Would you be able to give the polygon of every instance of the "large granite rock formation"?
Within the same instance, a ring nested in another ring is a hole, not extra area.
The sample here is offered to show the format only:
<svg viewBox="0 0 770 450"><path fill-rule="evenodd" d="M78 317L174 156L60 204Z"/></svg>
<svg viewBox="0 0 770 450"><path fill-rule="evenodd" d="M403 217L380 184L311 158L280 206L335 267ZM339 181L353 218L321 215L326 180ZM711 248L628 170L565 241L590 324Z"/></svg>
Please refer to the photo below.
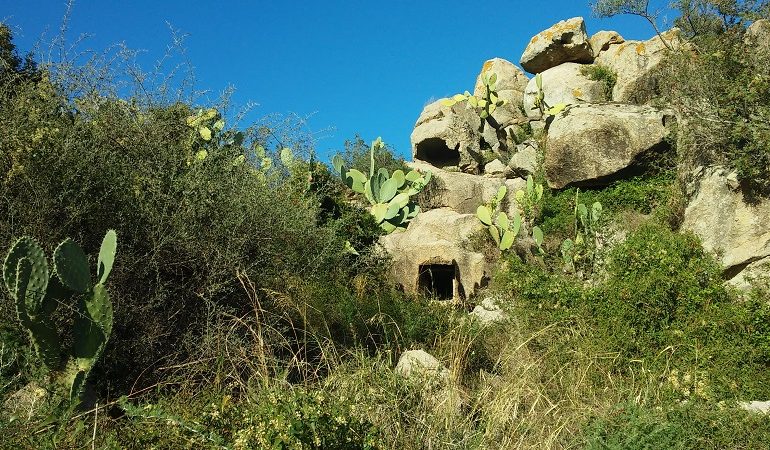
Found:
<svg viewBox="0 0 770 450"><path fill-rule="evenodd" d="M582 72L586 65L574 63L565 63L546 70L541 73L542 89L545 101L550 107L561 103L570 105L581 103L596 103L606 101L606 86L603 81L591 80ZM523 101L524 108L528 118L541 118L540 110L534 106L539 90L534 77L526 86Z"/></svg>
<svg viewBox="0 0 770 450"><path fill-rule="evenodd" d="M558 189L573 185L588 186L602 186L613 180L637 166L641 158L653 152L666 151L669 147L666 139L668 132L666 125L671 116L660 110L651 107L619 104L605 104L597 105L585 104L571 107L555 117L548 130L544 164L546 179L550 187Z"/></svg>
<svg viewBox="0 0 770 450"><path fill-rule="evenodd" d="M739 287L747 287L748 277L770 273L767 269L770 262L770 200L763 200L757 203L748 203L742 193L733 176L726 170L718 167L699 171L699 176L692 186L694 194L686 209L682 228L691 231L700 238L705 249L716 253L725 270L726 279L733 279L733 284Z"/></svg>
<svg viewBox="0 0 770 450"><path fill-rule="evenodd" d="M583 17L575 17L558 23L534 36L529 43L521 57L520 62L522 68L531 73L539 73L563 63L570 62L589 63L593 62L593 53L586 30Z"/></svg>
<svg viewBox="0 0 770 450"><path fill-rule="evenodd" d="M612 100L616 102L643 104L647 102L655 96L658 90L659 77L657 71L667 54L668 48L663 39L671 46L680 46L680 31L675 28L663 33L661 37L656 36L646 41L621 41L615 40L616 43L609 43L606 50L601 51L597 56L595 62L610 69L616 73L617 79L612 95Z"/></svg>
<svg viewBox="0 0 770 450"><path fill-rule="evenodd" d="M415 161L423 161L439 168L453 167L468 173L479 173L481 157L481 120L475 110L467 109L463 102L450 107L443 106L440 100L426 106L419 117L411 134L412 156Z"/></svg>

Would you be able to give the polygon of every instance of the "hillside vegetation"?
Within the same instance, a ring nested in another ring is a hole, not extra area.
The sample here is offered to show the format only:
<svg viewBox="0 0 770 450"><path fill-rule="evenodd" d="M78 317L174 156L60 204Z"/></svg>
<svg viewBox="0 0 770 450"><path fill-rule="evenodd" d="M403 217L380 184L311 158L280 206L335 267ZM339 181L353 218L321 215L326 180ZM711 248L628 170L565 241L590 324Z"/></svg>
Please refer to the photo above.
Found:
<svg viewBox="0 0 770 450"><path fill-rule="evenodd" d="M770 52L755 51L744 42L745 25L768 15L767 2L678 2L688 45L671 53L655 100L689 119L677 132L675 155L654 162L655 171L598 189L547 189L529 219L546 235L540 253L501 252L485 232L472 243L499 258L498 270L484 294L495 298L509 319L485 325L467 315L480 299L446 302L399 291L387 278L391 260L376 245L383 231L363 195L352 191L328 162L321 160L293 121L271 120L248 127L232 127L226 104L196 104L161 89L118 86L109 65L43 65L15 48L9 26L0 24L0 255L23 235L37 240L50 262L59 243L71 237L97 268L102 240L109 229L117 232L115 264L105 285L112 303L111 335L75 401L55 389L58 373L43 362L19 316L13 292L0 285L0 448L381 449L624 448L739 449L766 448L770 442L770 416L737 408L738 401L770 400L770 284L760 279L746 292L725 285L721 266L693 235L680 231L690 166L720 163L736 170L742 186L758 200L770 194ZM368 174L370 161L393 172L410 169L385 146L370 149L358 136L340 154L346 167ZM575 206L599 202L604 209L581 260L565 262L559 246L581 230ZM394 369L401 354L410 349L425 349L448 368L447 377L404 377ZM80 311L74 302L60 301L50 321L65 349L78 340ZM426 205L434 185L428 184L414 201ZM528 138L541 139L539 132L527 128ZM620 13L623 2L609 2Z"/></svg>

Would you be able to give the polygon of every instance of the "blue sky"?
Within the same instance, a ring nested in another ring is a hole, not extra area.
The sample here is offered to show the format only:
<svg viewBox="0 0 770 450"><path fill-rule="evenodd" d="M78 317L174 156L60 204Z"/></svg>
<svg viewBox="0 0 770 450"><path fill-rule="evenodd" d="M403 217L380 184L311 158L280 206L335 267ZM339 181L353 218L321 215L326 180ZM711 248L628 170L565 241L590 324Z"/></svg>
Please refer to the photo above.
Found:
<svg viewBox="0 0 770 450"><path fill-rule="evenodd" d="M252 122L271 113L294 114L309 118L304 129L315 137L317 152L325 159L358 132L368 142L380 136L406 158L410 155L409 136L422 107L430 100L471 89L484 60L498 56L517 63L530 37L560 20L580 15L586 18L589 35L604 28L618 31L628 39L647 39L653 35L650 26L639 17L591 18L588 1L577 0L468 2L456 0L345 1L341 0L196 2L176 0L75 0L66 37L73 44L82 33L91 36L76 48L102 50L115 43L124 43L130 48L143 51L139 61L147 71L163 55L171 41L170 25L185 35L186 57L194 68L197 89L209 91L198 103L215 100L229 86L235 87L234 104L258 103L245 122ZM17 45L22 52L57 35L65 10L65 0L0 0L0 19L14 27Z"/></svg>

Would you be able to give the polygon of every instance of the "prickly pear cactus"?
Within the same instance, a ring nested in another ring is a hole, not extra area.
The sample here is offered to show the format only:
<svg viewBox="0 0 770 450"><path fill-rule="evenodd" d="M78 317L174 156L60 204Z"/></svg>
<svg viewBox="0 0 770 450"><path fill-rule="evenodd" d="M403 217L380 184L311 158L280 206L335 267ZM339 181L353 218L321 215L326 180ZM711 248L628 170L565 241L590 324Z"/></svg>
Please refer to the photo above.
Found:
<svg viewBox="0 0 770 450"><path fill-rule="evenodd" d="M19 320L28 333L32 344L36 352L46 366L50 369L55 369L59 362L61 354L58 335L50 316L56 308L57 302L55 296L48 295L49 279L49 269L43 250L35 241L27 237L23 237L14 244L6 257L3 267L3 276L6 287L10 292L15 301L17 316Z"/></svg>
<svg viewBox="0 0 770 450"><path fill-rule="evenodd" d="M117 236L111 229L104 237L98 258L96 274L97 282L93 283L88 264L88 258L80 247L68 238L56 248L52 259L55 277L50 277L48 263L41 247L31 238L23 237L12 246L3 264L3 281L16 302L17 314L21 324L29 333L31 342L42 361L52 373L52 378L66 393L72 402L76 402L91 370L101 355L112 331L113 314L111 301L104 285L113 267L117 245ZM53 314L59 302L77 303L73 332L73 346L66 364L60 365L62 353L59 337L53 324Z"/></svg>
<svg viewBox="0 0 770 450"><path fill-rule="evenodd" d="M364 195L371 205L370 212L380 226L388 233L406 228L408 224L420 211L419 206L414 203L411 198L423 190L431 180L431 171L423 175L413 169L407 174L398 169L391 175L386 168L375 170L374 153L384 145L379 137L370 147L370 169L368 177L359 170L346 167L343 160L339 155L335 155L332 160L332 165L335 172L349 188L358 193Z"/></svg>

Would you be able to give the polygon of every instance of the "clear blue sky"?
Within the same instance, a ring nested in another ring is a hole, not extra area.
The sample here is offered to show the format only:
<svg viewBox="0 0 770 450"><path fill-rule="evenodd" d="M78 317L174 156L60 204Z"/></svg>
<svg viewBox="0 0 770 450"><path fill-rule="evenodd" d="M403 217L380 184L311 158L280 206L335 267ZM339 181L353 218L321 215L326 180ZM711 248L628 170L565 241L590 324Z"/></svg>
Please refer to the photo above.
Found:
<svg viewBox="0 0 770 450"><path fill-rule="evenodd" d="M75 0L67 37L72 44L82 33L92 35L77 48L101 50L117 42L144 51L140 61L147 70L163 55L172 38L167 23L186 34L187 57L194 67L198 88L207 90L212 101L228 86L235 86L234 104L243 105L250 101L260 104L248 118L252 121L271 113L295 113L301 116L311 115L306 130L315 133L317 151L325 159L358 132L367 142L380 136L404 156L410 155L409 136L422 107L430 100L471 89L484 60L498 56L517 63L530 37L560 20L576 16L585 16L589 35L604 28L618 31L628 39L647 39L653 35L650 26L639 17L591 18L587 0L511 1L474 2L455 0L429 0L351 1L335 0L273 1L89 0ZM65 0L0 0L0 18L15 29L17 46L24 51L57 35L65 9Z"/></svg>

